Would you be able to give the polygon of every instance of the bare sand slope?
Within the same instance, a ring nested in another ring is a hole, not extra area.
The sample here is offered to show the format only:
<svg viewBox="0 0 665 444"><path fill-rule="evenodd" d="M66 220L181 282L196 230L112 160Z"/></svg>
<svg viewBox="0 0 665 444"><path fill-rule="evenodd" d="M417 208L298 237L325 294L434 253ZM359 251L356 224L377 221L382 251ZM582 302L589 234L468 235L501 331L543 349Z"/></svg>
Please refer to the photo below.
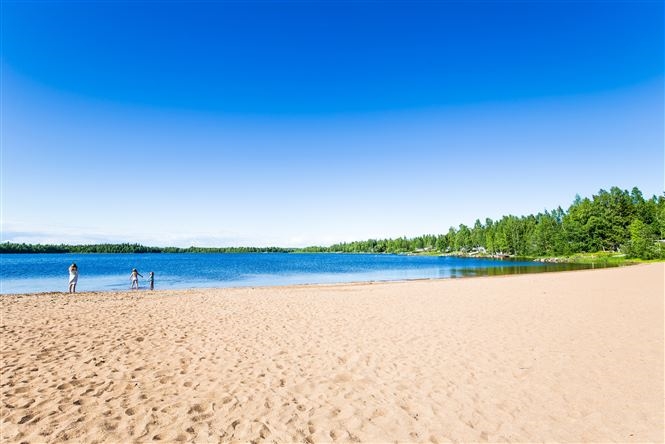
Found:
<svg viewBox="0 0 665 444"><path fill-rule="evenodd" d="M616 269L440 281L247 289L226 289L125 293L22 295L1 297L1 437L3 442L257 441L296 442L546 441L623 442L663 441L664 263Z"/></svg>

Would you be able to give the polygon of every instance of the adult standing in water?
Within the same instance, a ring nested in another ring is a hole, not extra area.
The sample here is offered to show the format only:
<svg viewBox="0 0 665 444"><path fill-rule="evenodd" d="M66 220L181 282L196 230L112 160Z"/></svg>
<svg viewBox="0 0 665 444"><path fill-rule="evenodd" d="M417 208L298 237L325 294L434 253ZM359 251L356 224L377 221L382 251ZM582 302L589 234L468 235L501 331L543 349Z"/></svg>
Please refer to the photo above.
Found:
<svg viewBox="0 0 665 444"><path fill-rule="evenodd" d="M138 289L139 287L138 280L138 276L143 277L137 270L135 267L130 274L131 286L132 289Z"/></svg>
<svg viewBox="0 0 665 444"><path fill-rule="evenodd" d="M76 264L77 263L72 263L69 268L69 293L75 293L76 291L76 286L78 279L78 268Z"/></svg>

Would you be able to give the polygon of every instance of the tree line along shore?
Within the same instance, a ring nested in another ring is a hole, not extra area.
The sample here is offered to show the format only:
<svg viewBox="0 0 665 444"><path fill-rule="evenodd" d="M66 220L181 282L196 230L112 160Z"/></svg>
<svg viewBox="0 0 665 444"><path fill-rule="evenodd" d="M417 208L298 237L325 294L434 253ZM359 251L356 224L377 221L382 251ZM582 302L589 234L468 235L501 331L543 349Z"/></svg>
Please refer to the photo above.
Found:
<svg viewBox="0 0 665 444"><path fill-rule="evenodd" d="M602 189L590 198L577 196L567 210L558 208L533 215L523 216L507 215L498 220L487 218L482 222L478 218L472 226L461 224L456 228L451 226L446 234L417 236L412 238L374 239L335 244L327 247L315 246L299 248L265 247L225 247L217 248L195 247L182 248L174 247L151 247L138 244L48 245L4 242L0 244L0 254L21 253L239 253L276 252L285 253L308 252L381 253L455 254L486 256L512 256L541 258L568 257L600 252L602 257L619 256L626 258L649 259L665 259L665 194L646 198L636 186L630 191L613 187L608 191Z"/></svg>

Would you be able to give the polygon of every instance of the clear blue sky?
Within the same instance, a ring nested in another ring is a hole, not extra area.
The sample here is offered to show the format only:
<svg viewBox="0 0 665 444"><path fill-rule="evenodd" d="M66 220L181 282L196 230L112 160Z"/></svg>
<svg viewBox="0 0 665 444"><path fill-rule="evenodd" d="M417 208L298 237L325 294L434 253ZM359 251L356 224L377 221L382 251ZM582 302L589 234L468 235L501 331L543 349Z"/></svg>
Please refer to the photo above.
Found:
<svg viewBox="0 0 665 444"><path fill-rule="evenodd" d="M1 2L2 240L25 242L139 242L151 245L208 246L253 245L303 246L364 239L447 232L448 227L509 214L523 215L570 204L576 195L589 196L601 188L638 186L648 197L664 191L664 6L662 1L376 2L331 1L221 2L5 1Z"/></svg>

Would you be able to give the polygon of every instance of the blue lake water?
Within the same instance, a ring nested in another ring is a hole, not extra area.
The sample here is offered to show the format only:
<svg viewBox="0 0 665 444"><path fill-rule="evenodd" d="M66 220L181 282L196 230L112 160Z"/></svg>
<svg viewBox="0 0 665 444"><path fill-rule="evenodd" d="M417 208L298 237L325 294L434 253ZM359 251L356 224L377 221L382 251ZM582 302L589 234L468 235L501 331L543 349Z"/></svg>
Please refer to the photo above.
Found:
<svg viewBox="0 0 665 444"><path fill-rule="evenodd" d="M142 288L146 288L148 272L155 271L155 289L169 289L205 287L278 286L285 285L443 278L552 271L588 268L588 266L568 264L546 264L530 261L513 261L473 258L363 254L312 254L282 253L200 254L179 253L173 254L0 254L0 294L68 291L68 267L73 262L77 263L79 271L78 291L113 291L130 289L129 274L134 267L145 277L139 281Z"/></svg>

